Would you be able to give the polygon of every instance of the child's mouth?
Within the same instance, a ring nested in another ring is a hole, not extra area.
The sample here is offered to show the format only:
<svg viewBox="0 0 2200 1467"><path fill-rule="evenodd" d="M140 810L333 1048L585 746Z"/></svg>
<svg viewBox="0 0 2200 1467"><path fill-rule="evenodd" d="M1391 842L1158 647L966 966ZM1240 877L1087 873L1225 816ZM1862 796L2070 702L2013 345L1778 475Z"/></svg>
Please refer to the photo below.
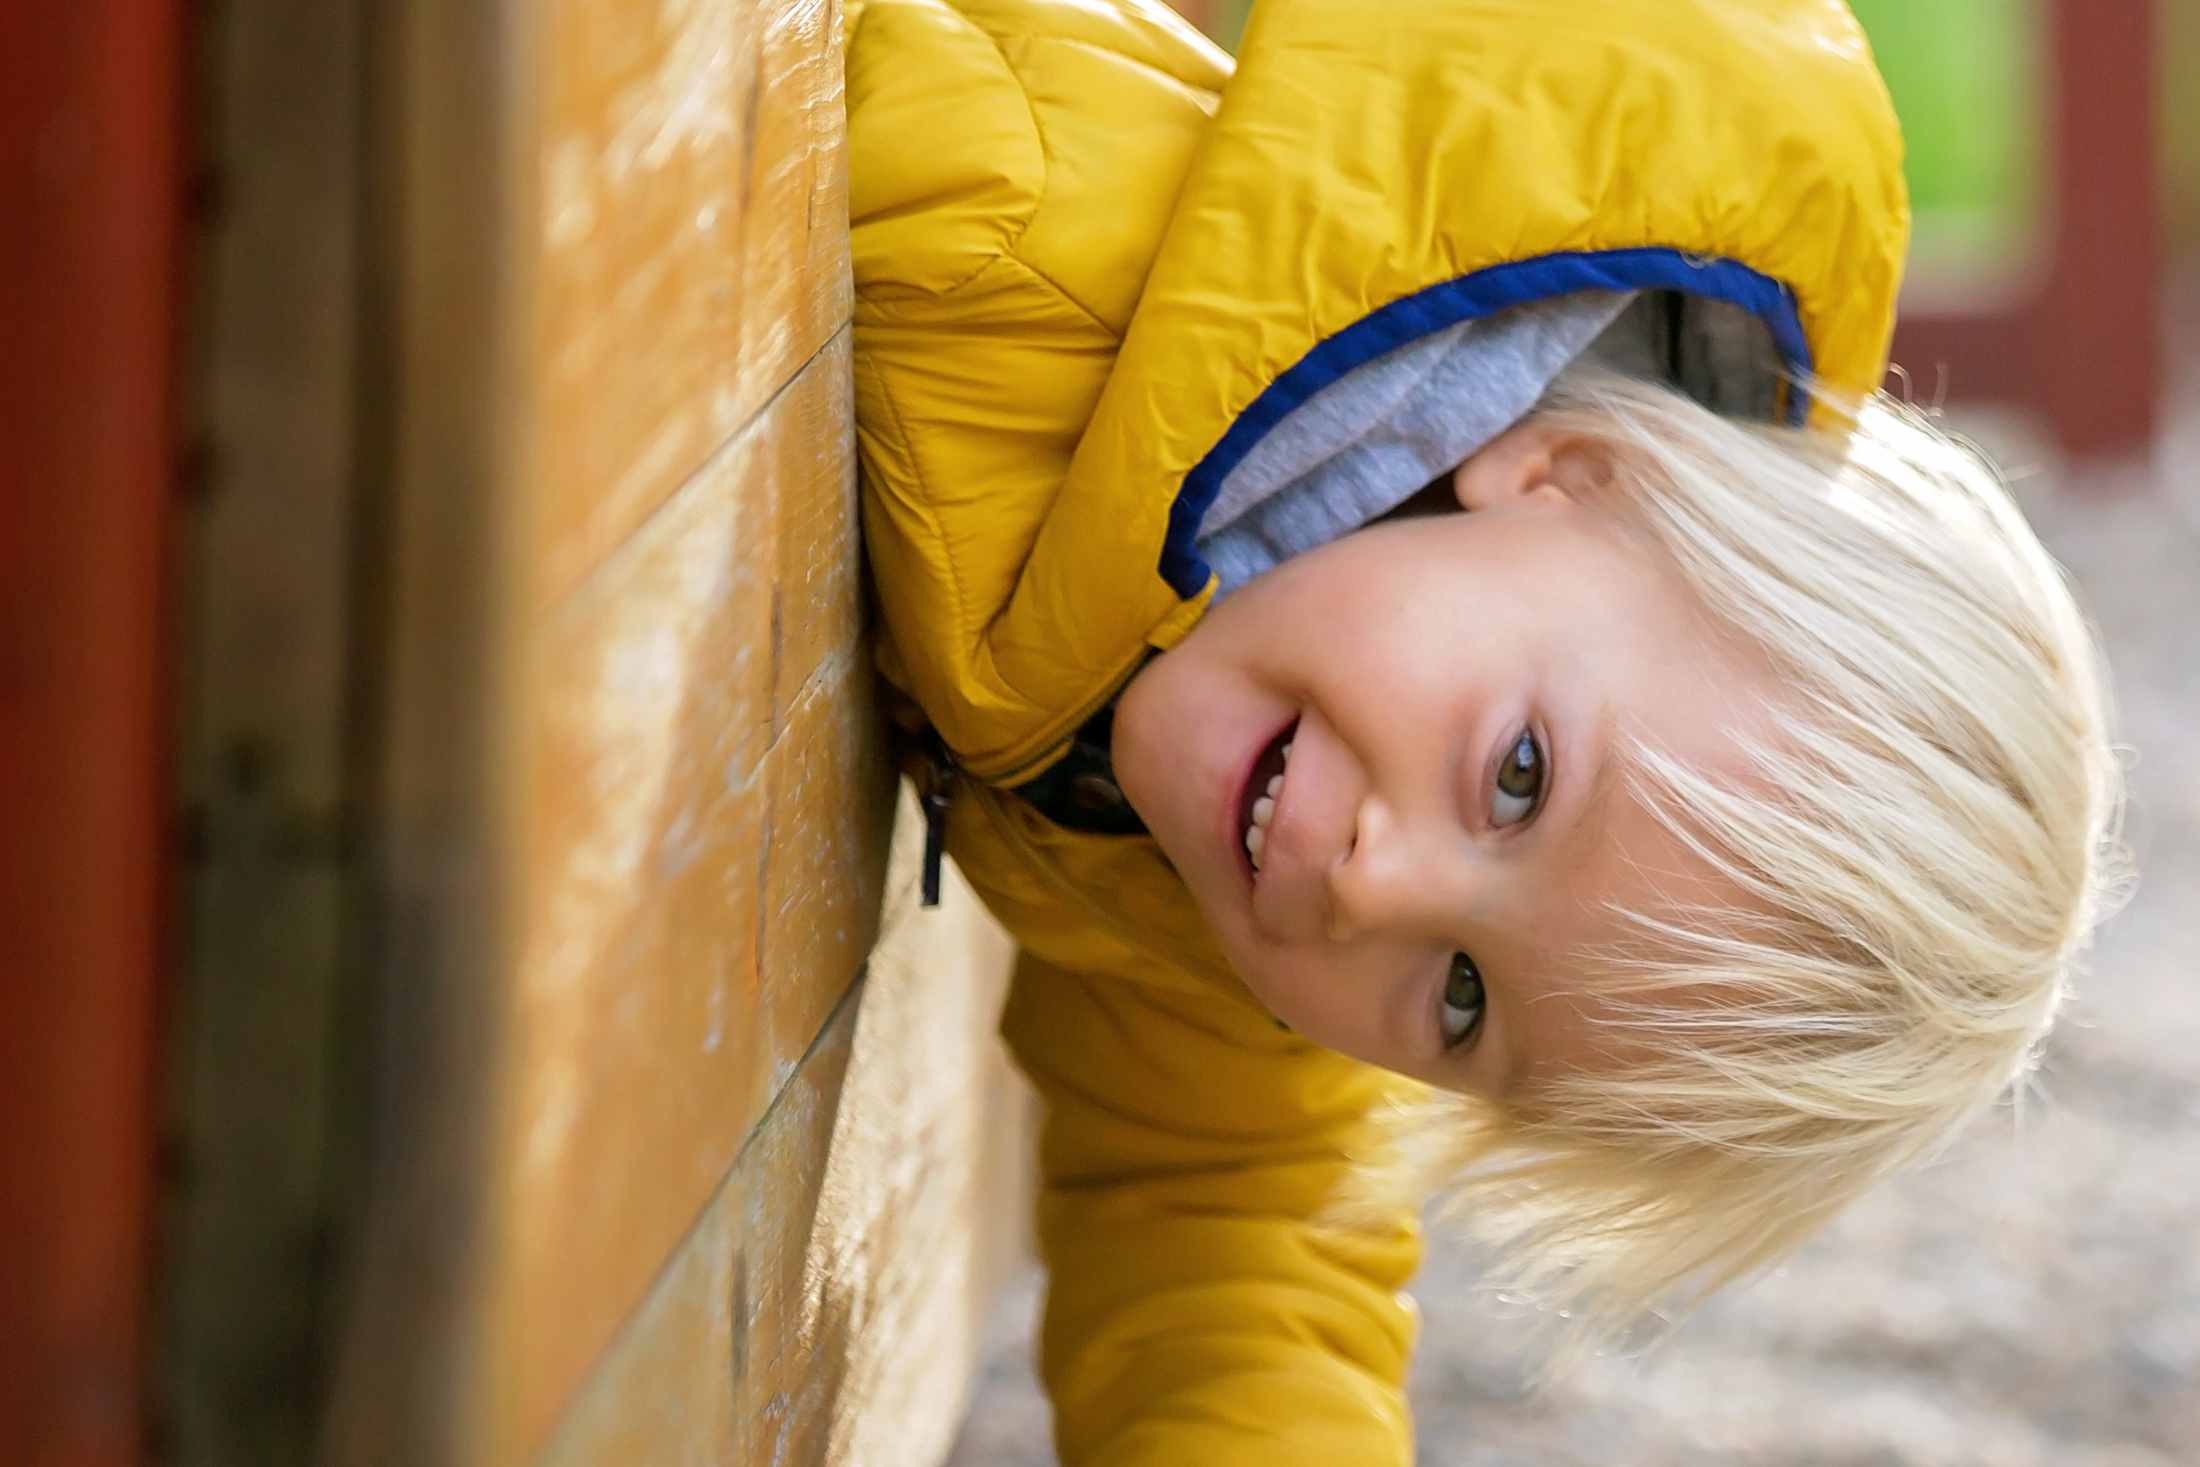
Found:
<svg viewBox="0 0 2200 1467"><path fill-rule="evenodd" d="M1298 725L1295 718L1273 737L1254 761L1239 798L1237 827L1250 870L1256 877L1261 868L1263 849L1283 784L1291 743Z"/></svg>

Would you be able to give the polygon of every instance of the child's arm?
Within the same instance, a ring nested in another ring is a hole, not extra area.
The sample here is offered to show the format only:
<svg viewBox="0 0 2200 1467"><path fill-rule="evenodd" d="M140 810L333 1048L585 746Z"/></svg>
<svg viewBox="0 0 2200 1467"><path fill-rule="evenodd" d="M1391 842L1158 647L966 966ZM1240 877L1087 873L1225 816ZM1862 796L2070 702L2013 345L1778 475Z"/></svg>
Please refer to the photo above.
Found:
<svg viewBox="0 0 2200 1467"><path fill-rule="evenodd" d="M1064 1467L1402 1465L1413 1458L1403 1380L1415 1327L1412 1303L1400 1291L1419 1260L1417 1225L1405 1214L1381 1230L1348 1230L1318 1223L1364 1138L1365 1117L1397 1081L1294 1040L1249 1004L1066 972L1025 955L1004 1017L1003 1032L1047 1104L1041 1154L1040 1242L1051 1274L1041 1356Z"/></svg>

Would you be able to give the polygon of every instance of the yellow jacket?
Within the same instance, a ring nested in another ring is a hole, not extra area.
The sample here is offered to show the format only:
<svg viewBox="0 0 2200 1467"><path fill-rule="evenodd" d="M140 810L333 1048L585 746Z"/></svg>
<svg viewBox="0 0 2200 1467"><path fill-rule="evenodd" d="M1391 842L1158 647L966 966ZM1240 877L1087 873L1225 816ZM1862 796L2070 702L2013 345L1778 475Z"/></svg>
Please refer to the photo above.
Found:
<svg viewBox="0 0 2200 1467"><path fill-rule="evenodd" d="M955 767L946 848L1024 949L1003 1032L1046 1099L1040 1234L1052 1275L1041 1359L1066 1464L1397 1463L1412 1457L1402 1384L1414 1323L1402 1288L1419 1256L1414 1219L1351 1233L1315 1222L1358 1145L1368 1111L1402 1083L1280 1033L1230 973L1151 840L1065 830L1011 790L1061 762L1076 731L1150 655L1185 636L1213 593L1194 541L1200 517L1230 467L1307 396L1369 358L1472 315L1586 286L1653 289L1730 301L1757 315L1787 362L1848 393L1879 383L1908 228L1896 123L1860 31L1840 0L1260 0L1234 68L1155 0L850 0L848 69L857 413L866 539L882 614L881 668L924 712Z"/></svg>

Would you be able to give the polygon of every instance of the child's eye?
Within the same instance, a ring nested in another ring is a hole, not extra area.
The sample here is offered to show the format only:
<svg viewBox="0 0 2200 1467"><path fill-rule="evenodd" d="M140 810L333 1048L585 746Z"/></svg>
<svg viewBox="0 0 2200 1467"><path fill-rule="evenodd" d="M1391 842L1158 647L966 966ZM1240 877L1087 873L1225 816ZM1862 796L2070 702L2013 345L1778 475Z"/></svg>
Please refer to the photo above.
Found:
<svg viewBox="0 0 2200 1467"><path fill-rule="evenodd" d="M1495 779L1496 792L1493 804L1493 823L1500 827L1516 824L1532 814L1541 797L1545 781L1545 760L1533 732L1523 731L1498 767Z"/></svg>
<svg viewBox="0 0 2200 1467"><path fill-rule="evenodd" d="M1480 1026L1484 1010L1484 991L1481 977L1472 959L1464 952L1454 952L1451 957L1440 1005L1440 1023L1445 1049L1453 1049L1472 1036Z"/></svg>

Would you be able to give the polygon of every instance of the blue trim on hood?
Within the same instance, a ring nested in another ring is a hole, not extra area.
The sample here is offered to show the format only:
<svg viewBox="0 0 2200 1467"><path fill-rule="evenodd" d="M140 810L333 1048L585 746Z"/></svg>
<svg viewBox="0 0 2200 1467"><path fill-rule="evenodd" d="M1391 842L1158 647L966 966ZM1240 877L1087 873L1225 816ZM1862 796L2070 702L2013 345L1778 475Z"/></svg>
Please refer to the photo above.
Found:
<svg viewBox="0 0 2200 1467"><path fill-rule="evenodd" d="M1732 260L1711 259L1670 248L1636 248L1606 251L1557 253L1495 266L1437 284L1387 305L1324 341L1269 385L1185 478L1174 501L1158 570L1178 596L1189 600L1205 587L1211 572L1195 546L1199 526L1229 475L1270 431L1304 403L1361 365L1429 334L1496 311L1581 290L1668 290L1726 301L1749 310L1767 325L1783 363L1800 378L1810 373L1812 357L1792 293L1778 281ZM1791 419L1799 425L1808 409L1805 393L1791 393Z"/></svg>

